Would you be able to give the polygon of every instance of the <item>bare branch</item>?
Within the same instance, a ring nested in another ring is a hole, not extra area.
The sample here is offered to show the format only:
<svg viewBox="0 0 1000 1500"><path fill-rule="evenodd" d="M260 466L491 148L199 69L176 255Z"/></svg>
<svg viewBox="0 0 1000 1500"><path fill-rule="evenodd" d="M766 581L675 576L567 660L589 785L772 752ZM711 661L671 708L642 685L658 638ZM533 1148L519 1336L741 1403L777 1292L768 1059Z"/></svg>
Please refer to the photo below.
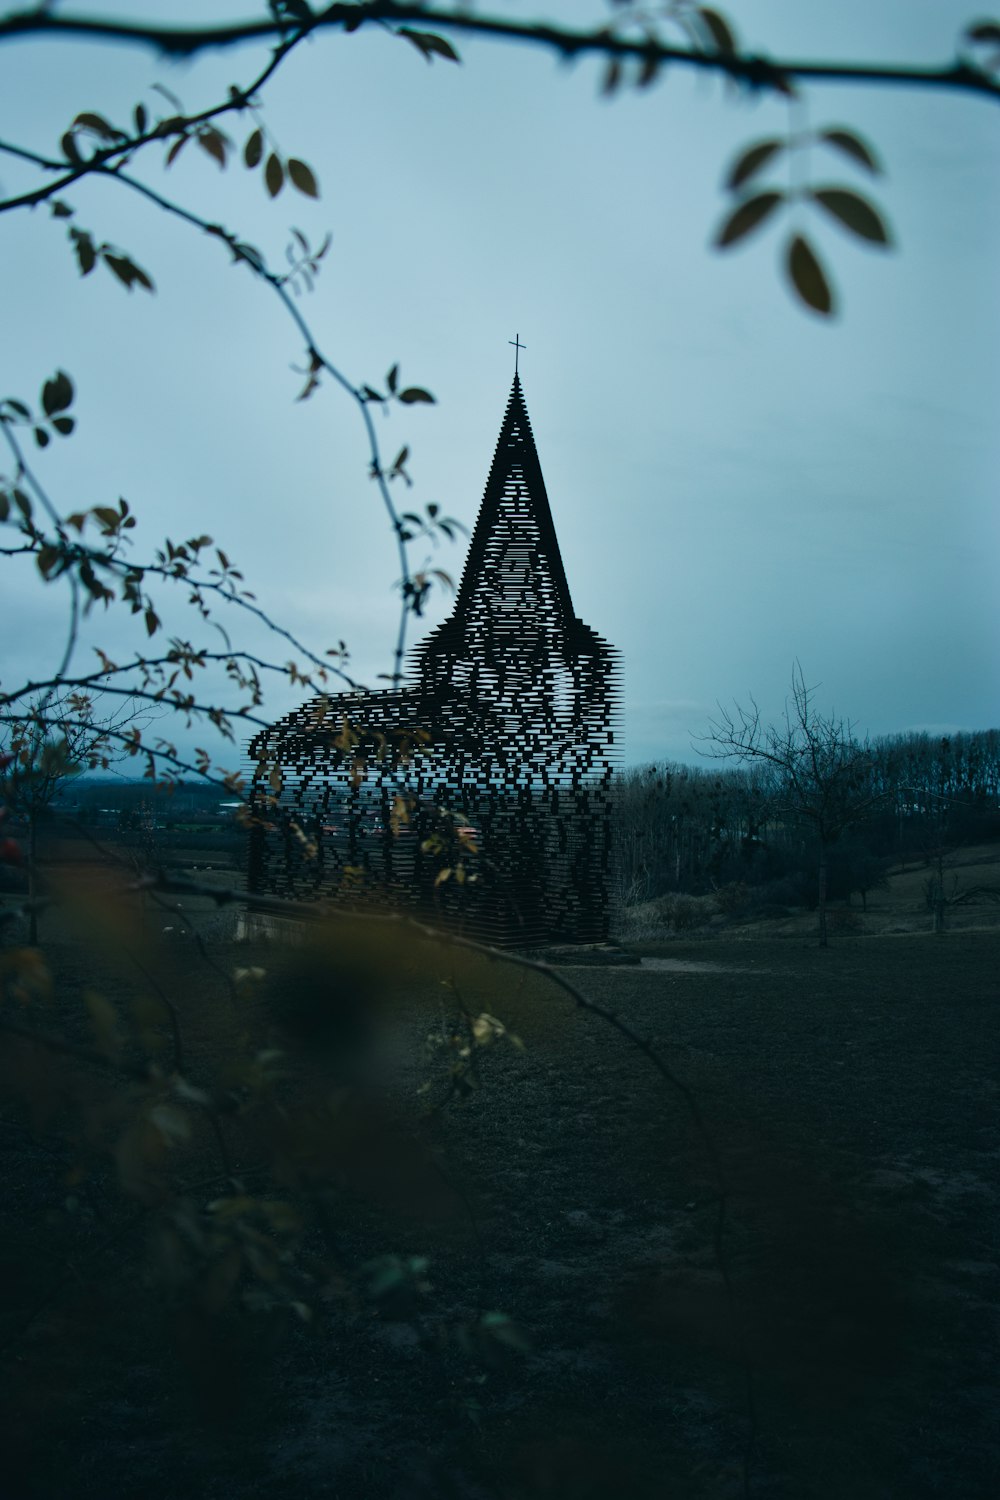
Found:
<svg viewBox="0 0 1000 1500"><path fill-rule="evenodd" d="M229 24L180 27L140 21L117 21L49 13L36 8L11 15L0 21L0 42L8 38L73 36L145 46L170 56L187 56L276 38L286 50L306 35L328 30L355 30L368 23L390 28L396 23L421 23L455 34L516 41L552 52L563 61L589 55L646 64L673 64L730 77L754 91L785 88L789 79L817 82L846 82L957 91L1000 99L1000 80L962 60L934 67L882 64L839 63L788 58L771 59L742 52L670 45L655 36L629 37L607 26L582 29L478 15L466 9L373 0L369 4L333 3L320 11L312 22L289 28L289 23L267 16Z"/></svg>

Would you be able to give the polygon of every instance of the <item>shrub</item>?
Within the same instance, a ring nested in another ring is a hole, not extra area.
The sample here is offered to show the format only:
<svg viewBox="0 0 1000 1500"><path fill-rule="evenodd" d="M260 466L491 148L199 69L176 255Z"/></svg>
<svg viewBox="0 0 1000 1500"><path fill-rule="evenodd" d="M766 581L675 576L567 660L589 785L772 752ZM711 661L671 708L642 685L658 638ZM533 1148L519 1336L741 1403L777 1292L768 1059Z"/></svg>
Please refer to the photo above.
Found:
<svg viewBox="0 0 1000 1500"><path fill-rule="evenodd" d="M715 909L715 900L710 897L696 897L676 892L672 892L663 897L658 904L660 917L677 932L691 931L707 924Z"/></svg>
<svg viewBox="0 0 1000 1500"><path fill-rule="evenodd" d="M744 915L751 905L751 890L743 881L734 881L720 887L713 893L717 909L723 916L730 918Z"/></svg>

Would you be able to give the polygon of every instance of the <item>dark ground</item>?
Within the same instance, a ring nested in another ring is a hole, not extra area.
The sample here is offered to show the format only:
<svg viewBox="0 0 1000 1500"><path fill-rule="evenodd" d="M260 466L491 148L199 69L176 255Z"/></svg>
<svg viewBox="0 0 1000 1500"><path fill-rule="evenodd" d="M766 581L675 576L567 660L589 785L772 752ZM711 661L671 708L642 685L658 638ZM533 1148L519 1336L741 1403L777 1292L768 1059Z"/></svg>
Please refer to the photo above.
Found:
<svg viewBox="0 0 1000 1500"><path fill-rule="evenodd" d="M355 1262L386 1251L429 1257L429 1292L413 1304L320 1313L308 1326L274 1313L219 1323L214 1341L204 1342L162 1290L143 1290L144 1240L99 1181L81 1192L68 1256L65 1162L15 1130L4 1130L5 1436L9 1500L283 1496L426 1500L594 1500L610 1497L739 1497L748 1460L750 1494L763 1500L976 1500L1000 1493L997 1210L997 986L1000 934L848 939L825 951L791 942L669 944L669 958L717 964L722 970L565 969L574 984L656 1040L675 1075L694 1090L730 1186L721 1244L737 1307L729 1308L713 1243L719 1189L686 1103L622 1037L532 976L524 983L506 971L479 1007L476 971L454 976L472 1011L488 1007L524 1039L524 1052L500 1043L483 1052L480 1087L435 1120L439 1191L398 1192L381 1218L348 1196L336 1233L341 1254ZM417 1086L434 1072L420 1044L434 1020L434 1005L412 1003L399 1024L381 1085L398 1112L418 1116ZM202 962L186 948L175 961L177 992L194 1042L210 1034L211 997ZM493 1342L464 1349L455 1328L500 1309L531 1337L528 1353ZM67 994L82 984L74 948L55 946ZM281 964L274 954L231 948L222 962ZM56 1293L23 1331L46 1286Z"/></svg>

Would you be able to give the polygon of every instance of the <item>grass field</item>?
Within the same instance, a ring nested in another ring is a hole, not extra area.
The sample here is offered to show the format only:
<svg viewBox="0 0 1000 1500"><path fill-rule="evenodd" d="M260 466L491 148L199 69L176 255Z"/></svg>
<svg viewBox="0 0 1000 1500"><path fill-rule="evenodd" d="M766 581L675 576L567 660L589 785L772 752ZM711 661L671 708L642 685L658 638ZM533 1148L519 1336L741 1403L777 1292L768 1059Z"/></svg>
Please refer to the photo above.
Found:
<svg viewBox="0 0 1000 1500"><path fill-rule="evenodd" d="M834 936L874 936L916 934L934 930L934 913L928 902L928 883L937 872L928 864L913 859L909 864L890 869L884 886L870 892L864 905L856 895L851 905L841 900L830 904L830 925ZM1000 930L1000 849L995 843L951 849L942 857L942 872L945 897L944 922L948 931ZM692 929L703 937L714 933L747 941L807 938L816 928L816 915L803 909L788 910L779 915L724 918L712 896L706 895L693 904L702 921ZM622 937L642 944L676 935L668 916L669 903L653 900L625 910L619 918Z"/></svg>
<svg viewBox="0 0 1000 1500"><path fill-rule="evenodd" d="M740 1496L747 1465L750 1494L771 1500L990 1498L1000 1489L998 1311L997 930L848 935L821 952L804 932L644 944L642 965L561 971L657 1045L680 1084L693 1093L726 1179L725 1215L718 1244L719 1182L688 1103L627 1040L537 976L408 949L375 1028L360 1010L339 1011L337 967L320 951L231 942L232 925L195 901L186 910L207 933L210 967L180 918L146 907L141 959L178 1008L194 1084L208 1080L247 1034L297 1050L296 1077L281 1096L290 1112L329 1097L362 1099L379 1117L383 1153L374 1164L356 1147L322 1160L332 1182L325 1221L310 1226L311 1243L351 1267L385 1254L426 1257L426 1289L382 1299L319 1299L308 1325L283 1313L193 1315L160 1266L148 1221L116 1189L113 1119L101 1116L84 1180L66 1187L73 1163L58 1139L59 1099L34 1123L16 1102L4 1111L4 1404L11 1500L30 1497L411 1497L415 1500L602 1500L606 1497ZM125 1016L143 974L123 957L123 927L97 903L81 927L53 917L43 933L57 984L44 1027L85 1041L84 990L96 985ZM427 1120L425 1110L447 1092L441 1057L425 1045L455 1006L497 1015L524 1043L483 1049L477 1087ZM252 1183L262 1143L235 1122L230 1139L236 1170ZM256 964L268 971L260 993L233 1003L225 975ZM187 1182L218 1176L208 1141L190 1142ZM479 1337L483 1312L510 1316L510 1341ZM266 1191L281 1196L290 1188L271 1156ZM904 875L881 899L905 908ZM324 1019L328 1003L340 1027L332 1045Z"/></svg>

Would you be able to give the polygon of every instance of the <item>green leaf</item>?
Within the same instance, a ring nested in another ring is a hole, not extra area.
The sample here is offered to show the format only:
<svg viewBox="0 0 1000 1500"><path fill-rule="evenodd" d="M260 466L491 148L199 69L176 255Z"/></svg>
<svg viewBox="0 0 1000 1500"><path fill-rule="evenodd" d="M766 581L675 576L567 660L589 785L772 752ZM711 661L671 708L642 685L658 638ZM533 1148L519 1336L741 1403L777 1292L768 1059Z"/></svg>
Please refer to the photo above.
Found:
<svg viewBox="0 0 1000 1500"><path fill-rule="evenodd" d="M34 436L37 446L41 449L47 447L50 441L49 433L43 428L37 426L34 430Z"/></svg>
<svg viewBox="0 0 1000 1500"><path fill-rule="evenodd" d="M152 89L160 94L179 112L184 108L178 96L160 82L156 82L152 84Z"/></svg>
<svg viewBox="0 0 1000 1500"><path fill-rule="evenodd" d="M835 218L853 233L871 243L887 246L891 243L887 229L878 213L870 202L854 192L837 188L814 189L811 196Z"/></svg>
<svg viewBox="0 0 1000 1500"><path fill-rule="evenodd" d="M226 138L218 131L210 127L204 127L198 132L197 139L199 144L205 152L218 162L221 168L225 168L226 162Z"/></svg>
<svg viewBox="0 0 1000 1500"><path fill-rule="evenodd" d="M138 284L151 292L154 291L154 284L147 274L128 257L116 255L106 250L102 252L105 263L117 278L131 291L133 284Z"/></svg>
<svg viewBox="0 0 1000 1500"><path fill-rule="evenodd" d="M74 210L64 202L60 200L55 200L51 202L50 209L51 213L54 218L72 218Z"/></svg>
<svg viewBox="0 0 1000 1500"><path fill-rule="evenodd" d="M771 190L744 200L727 219L718 233L714 242L715 249L727 248L760 226L783 200L784 196L783 192Z"/></svg>
<svg viewBox="0 0 1000 1500"><path fill-rule="evenodd" d="M72 228L68 231L72 240L80 268L81 275L86 276L92 271L96 263L97 253L91 237L89 233Z"/></svg>
<svg viewBox="0 0 1000 1500"><path fill-rule="evenodd" d="M281 161L277 154L272 152L268 157L265 169L265 184L270 197L275 198L281 191L284 185L284 169Z"/></svg>
<svg viewBox="0 0 1000 1500"><path fill-rule="evenodd" d="M36 557L36 564L41 575L46 579L58 562L60 557L59 549L50 545L45 545L39 551Z"/></svg>
<svg viewBox="0 0 1000 1500"><path fill-rule="evenodd" d="M837 128L821 132L818 139L834 146L875 175L881 174L882 169L870 146L855 132L842 128Z"/></svg>
<svg viewBox="0 0 1000 1500"><path fill-rule="evenodd" d="M167 155L165 163L166 167L170 167L179 155L181 151L187 143L189 137L185 134L181 134L171 147Z"/></svg>
<svg viewBox="0 0 1000 1500"><path fill-rule="evenodd" d="M67 436L71 434L75 426L75 421L72 417L64 416L58 416L53 419L52 424L53 428L62 435Z"/></svg>
<svg viewBox="0 0 1000 1500"><path fill-rule="evenodd" d="M141 136L145 134L147 129L148 119L147 110L141 102L135 106L134 113L134 118L136 133Z"/></svg>
<svg viewBox="0 0 1000 1500"><path fill-rule="evenodd" d="M777 139L768 139L752 146L743 152L730 169L725 185L728 190L734 191L741 187L783 148L785 143Z"/></svg>
<svg viewBox="0 0 1000 1500"><path fill-rule="evenodd" d="M620 86L622 78L622 66L621 59L616 56L609 60L601 83L600 92L603 97L611 97Z"/></svg>
<svg viewBox="0 0 1000 1500"><path fill-rule="evenodd" d="M46 415L51 416L68 408L72 403L74 392L72 382L68 376L62 371L58 371L52 379L45 382L41 397L43 409Z"/></svg>
<svg viewBox="0 0 1000 1500"><path fill-rule="evenodd" d="M451 44L444 38L434 33L419 31L403 27L398 29L398 34L404 37L422 53L430 64L436 55L460 64L461 59Z"/></svg>
<svg viewBox="0 0 1000 1500"><path fill-rule="evenodd" d="M651 53L644 57L636 83L637 88L643 89L651 85L659 75L660 61L654 54Z"/></svg>
<svg viewBox="0 0 1000 1500"><path fill-rule="evenodd" d="M736 51L736 43L734 35L728 22L717 10L701 7L698 13L701 20L710 34L713 42L719 52L732 53Z"/></svg>
<svg viewBox="0 0 1000 1500"><path fill-rule="evenodd" d="M397 362L391 368L387 375L386 380L388 389L391 394L395 394L398 382L399 366Z"/></svg>
<svg viewBox="0 0 1000 1500"><path fill-rule="evenodd" d="M73 123L73 129L84 128L106 140L113 141L122 134L107 122L104 117L92 112L84 112L77 115Z"/></svg>
<svg viewBox="0 0 1000 1500"><path fill-rule="evenodd" d="M400 392L398 398L401 403L406 404L424 403L435 404L435 397L425 389L417 387L409 387Z"/></svg>
<svg viewBox="0 0 1000 1500"><path fill-rule="evenodd" d="M83 165L83 160L72 131L68 131L61 138L61 145L66 158L75 166Z"/></svg>
<svg viewBox="0 0 1000 1500"><path fill-rule="evenodd" d="M157 137L164 137L174 134L185 134L189 123L187 117L182 114L178 114L159 121L154 132ZM155 83L154 88L159 87Z"/></svg>
<svg viewBox="0 0 1000 1500"><path fill-rule="evenodd" d="M244 150L244 161L247 168L253 169L257 167L262 159L263 153L263 135L261 130L258 128L253 130L246 142Z"/></svg>
<svg viewBox="0 0 1000 1500"><path fill-rule="evenodd" d="M264 271L265 263L262 253L254 246L247 243L238 243L230 247L233 253L234 263L245 261L256 272Z"/></svg>
<svg viewBox="0 0 1000 1500"><path fill-rule="evenodd" d="M966 30L966 37L973 42L983 42L1000 44L1000 24L990 21L976 23Z"/></svg>
<svg viewBox="0 0 1000 1500"><path fill-rule="evenodd" d="M286 23L293 19L307 26L316 19L308 0L270 0L270 7L279 19Z"/></svg>
<svg viewBox="0 0 1000 1500"><path fill-rule="evenodd" d="M801 236L795 236L789 243L787 258L787 268L793 287L803 302L821 315L828 316L834 312L833 293L826 275L809 243Z"/></svg>
<svg viewBox="0 0 1000 1500"><path fill-rule="evenodd" d="M319 191L317 181L313 172L309 165L299 159L289 158L287 164L288 175L294 187L300 192L312 198L319 198Z"/></svg>

